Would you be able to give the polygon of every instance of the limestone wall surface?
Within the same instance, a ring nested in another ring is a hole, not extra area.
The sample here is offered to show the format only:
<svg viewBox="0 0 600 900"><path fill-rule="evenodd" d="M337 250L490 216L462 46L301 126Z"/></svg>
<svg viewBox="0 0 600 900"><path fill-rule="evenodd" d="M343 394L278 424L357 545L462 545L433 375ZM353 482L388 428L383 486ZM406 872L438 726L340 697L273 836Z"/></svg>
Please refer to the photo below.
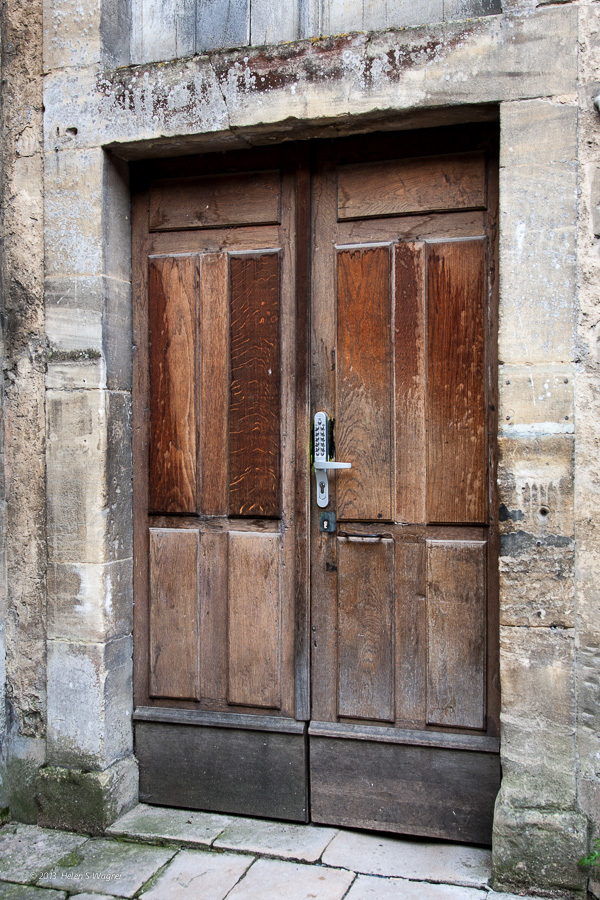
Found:
<svg viewBox="0 0 600 900"><path fill-rule="evenodd" d="M595 837L599 837L600 823L600 483L600 111L594 100L600 93L600 9L597 3L588 0L579 4L579 67L578 90L579 126L578 305L576 328L576 364L575 405L576 429L574 495L576 550L576 573L575 590L576 614L577 764L578 804L592 825ZM595 896L600 896L600 885L596 877L591 884Z"/></svg>
<svg viewBox="0 0 600 900"><path fill-rule="evenodd" d="M0 228L1 344L2 356L0 446L0 518L2 529L0 591L0 806L10 806L14 815L26 821L35 821L37 811L34 799L36 773L44 759L46 718L45 543L45 364L43 229L42 80L42 3L35 0L14 0L2 6L1 23Z"/></svg>
<svg viewBox="0 0 600 900"><path fill-rule="evenodd" d="M9 0L4 10L3 107L9 97L17 113L2 117L3 248L5 469L9 486L5 503L4 627L8 716L4 724L5 758L42 771L17 813L51 824L98 829L136 797L131 732L131 279L128 160L321 136L496 119L500 121L499 477L501 538L500 574L503 783L496 810L494 865L497 886L584 897L587 877L578 864L600 819L600 540L600 357L600 116L592 101L600 92L599 43L600 5L596 0L539 3L534 0L384 0L302 0L277 6L260 0L130 0L43 0L43 11L23 0ZM44 111L42 171L42 80Z"/></svg>

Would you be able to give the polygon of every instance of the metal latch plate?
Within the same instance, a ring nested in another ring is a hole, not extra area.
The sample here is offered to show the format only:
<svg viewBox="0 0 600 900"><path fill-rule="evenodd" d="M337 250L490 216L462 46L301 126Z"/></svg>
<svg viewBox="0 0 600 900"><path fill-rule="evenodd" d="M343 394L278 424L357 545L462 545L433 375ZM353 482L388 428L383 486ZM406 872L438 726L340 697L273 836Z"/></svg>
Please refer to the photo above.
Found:
<svg viewBox="0 0 600 900"><path fill-rule="evenodd" d="M322 512L320 516L320 523L319 527L321 532L328 533L335 533L336 529L336 514L333 512Z"/></svg>

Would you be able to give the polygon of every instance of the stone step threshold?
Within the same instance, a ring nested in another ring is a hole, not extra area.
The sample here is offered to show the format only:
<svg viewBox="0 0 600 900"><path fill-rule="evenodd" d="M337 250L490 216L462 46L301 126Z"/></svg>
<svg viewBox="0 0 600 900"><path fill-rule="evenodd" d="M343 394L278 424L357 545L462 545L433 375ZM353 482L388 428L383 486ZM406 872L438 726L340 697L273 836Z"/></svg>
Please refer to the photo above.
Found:
<svg viewBox="0 0 600 900"><path fill-rule="evenodd" d="M515 896L490 890L491 858L489 850L480 847L411 839L310 825L300 825L144 805L140 804L113 824L101 838L12 823L0 828L0 900L116 900L120 898L142 898L146 900L510 900Z"/></svg>

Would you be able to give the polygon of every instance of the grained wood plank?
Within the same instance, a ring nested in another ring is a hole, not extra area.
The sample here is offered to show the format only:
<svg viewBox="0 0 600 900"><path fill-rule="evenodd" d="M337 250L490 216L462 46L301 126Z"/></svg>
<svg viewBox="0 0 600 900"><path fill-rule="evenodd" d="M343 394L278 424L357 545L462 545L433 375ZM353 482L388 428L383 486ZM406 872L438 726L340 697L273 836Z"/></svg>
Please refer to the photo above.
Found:
<svg viewBox="0 0 600 900"><path fill-rule="evenodd" d="M327 144L320 147L320 159L311 182L312 246L311 294L310 389L311 416L318 409L331 409L335 399L336 307L332 300L336 295L336 271L335 248L337 232L336 213L336 184L332 145ZM313 476L310 484L312 513L310 517L311 535L310 543L312 564L310 574L311 620L311 719L335 721L337 717L337 542L319 530L319 516L314 514L314 499L315 481ZM335 505L337 492L335 478L330 478L330 501Z"/></svg>
<svg viewBox="0 0 600 900"><path fill-rule="evenodd" d="M200 231L190 231L178 232L175 237L171 232L154 232L150 237L153 252L157 255L171 252L174 244L178 253L200 253L245 252L254 250L258 247L278 246L280 229L278 225L268 226L260 225L256 226L221 228L213 228Z"/></svg>
<svg viewBox="0 0 600 900"><path fill-rule="evenodd" d="M134 710L133 720L138 721L203 726L227 729L236 729L266 732L272 732L301 735L305 733L306 723L289 717L267 714L206 710L195 708L153 706L151 707L139 707ZM481 746L481 741L493 741L495 753L499 748L499 740L470 735L453 736L460 737L460 747L469 741L468 746L476 748ZM424 732L417 743L430 742L435 733Z"/></svg>
<svg viewBox="0 0 600 900"><path fill-rule="evenodd" d="M338 712L340 716L376 720L393 721L394 717L394 637L393 632L394 604L394 545L392 540L373 541L338 538Z"/></svg>
<svg viewBox="0 0 600 900"><path fill-rule="evenodd" d="M304 822L307 818L307 778L306 741L304 735L239 728L202 727L156 722L138 721L135 725L136 750L140 763L140 801L162 805ZM203 890L195 894L204 900L215 896L215 892Z"/></svg>
<svg viewBox="0 0 600 900"><path fill-rule="evenodd" d="M187 699L199 699L199 652L200 648L198 614L199 605L198 584L199 535L197 531L171 531L150 529L150 695L156 697Z"/></svg>
<svg viewBox="0 0 600 900"><path fill-rule="evenodd" d="M500 782L500 760L497 754L432 747L312 737L310 759L311 787L311 820L319 823L441 838L459 841L483 843L491 843L494 803Z"/></svg>
<svg viewBox="0 0 600 900"><path fill-rule="evenodd" d="M307 545L303 547L296 520L296 478L307 491L310 461L307 457L305 442L301 458L295 459L294 441L296 425L301 422L302 413L297 404L294 375L298 335L296 328L301 285L298 276L295 252L296 192L300 189L291 153L285 148L286 165L282 173L282 217L280 263L280 333L281 337L280 368L281 372L279 433L281 437L280 462L280 508L283 520L280 562L281 631L280 660L281 682L281 715L294 715L295 701L295 594L296 578L301 577L301 568L296 569L295 550L306 553ZM306 426L303 430L305 437L308 433Z"/></svg>
<svg viewBox="0 0 600 900"><path fill-rule="evenodd" d="M198 506L197 428L198 418L198 357L197 312L198 260L195 256L152 258L149 263L150 415L149 500L150 510L166 513L196 513Z"/></svg>
<svg viewBox="0 0 600 900"><path fill-rule="evenodd" d="M200 633L201 637L200 680L202 698L223 701L227 699L227 621L228 611L227 568L228 539L226 533L212 533L204 531L201 536L200 551Z"/></svg>
<svg viewBox="0 0 600 900"><path fill-rule="evenodd" d="M148 405L149 399L148 330L148 253L146 228L148 198L146 189L132 190L132 277L133 309L133 348L132 422L133 498L133 587L135 602L133 606L134 650L134 705L147 704L149 695L149 537L148 518L149 426Z"/></svg>
<svg viewBox="0 0 600 900"><path fill-rule="evenodd" d="M295 359L295 495L294 502L295 512L294 559L295 579L294 614L295 622L295 671L294 686L296 719L308 720L311 714L310 665L310 619L309 596L310 568L309 551L311 488L310 458L306 450L306 437L310 430L310 364L309 353L311 236L310 219L310 200L311 178L309 149L304 143L297 154L295 226L296 302Z"/></svg>
<svg viewBox="0 0 600 900"><path fill-rule="evenodd" d="M281 222L280 205L280 173L276 171L259 172L218 175L154 182L151 187L150 200L150 231L169 231L258 224L275 224Z"/></svg>
<svg viewBox="0 0 600 900"><path fill-rule="evenodd" d="M231 378L229 416L229 515L278 516L280 511L280 362L279 255L275 253L258 255L232 256L230 260L231 278L230 352Z"/></svg>
<svg viewBox="0 0 600 900"><path fill-rule="evenodd" d="M281 640L280 618L282 613L279 578L281 536L249 533L229 532L228 585L229 634L228 649L228 699L230 703L252 707L279 708L281 700L280 676Z"/></svg>
<svg viewBox="0 0 600 900"><path fill-rule="evenodd" d="M490 490L488 506L487 555L487 678L486 693L487 727L490 734L500 735L500 718L499 623L499 556L500 546L499 523L498 448L496 440L490 440L488 482ZM488 213L486 232L488 236L488 256L486 270L489 287L487 310L488 370L488 417L487 426L489 435L497 435L499 419L498 374L498 345L499 263L498 233L499 227L499 142L494 140L488 160Z"/></svg>
<svg viewBox="0 0 600 900"><path fill-rule="evenodd" d="M485 207L485 156L481 154L468 155L452 155L387 161L341 167L338 173L338 219L374 217L441 210L479 208Z"/></svg>
<svg viewBox="0 0 600 900"><path fill-rule="evenodd" d="M429 239L442 240L447 238L470 237L485 234L485 210L468 210L463 211L417 214L386 217L378 219L351 219L340 222L338 226L338 244L368 243L370 242L421 241Z"/></svg>
<svg viewBox="0 0 600 900"><path fill-rule="evenodd" d="M385 532L391 533L399 538L406 538L410 540L438 539L459 540L485 540L490 530L485 526L439 525L426 525L422 524L410 525L389 523L385 525ZM279 520L258 518L237 518L229 522L226 517L213 517L202 520L202 530L219 533L231 526L235 531L258 532L280 534ZM198 519L194 516L168 516L154 515L149 518L151 526L157 528L198 528ZM381 533L381 523L372 522L368 523L352 523L352 532L368 535ZM325 534L322 540L327 541L329 536ZM317 521L317 533L322 534L318 529ZM333 559L336 554L333 550ZM328 540L328 544L334 543ZM329 560L329 555L325 558Z"/></svg>
<svg viewBox="0 0 600 900"><path fill-rule="evenodd" d="M226 254L206 254L201 257L200 282L201 404L201 511L207 515L225 515L227 510L228 473L227 469L228 417L228 378L229 374L228 351L229 309L229 272Z"/></svg>
<svg viewBox="0 0 600 900"><path fill-rule="evenodd" d="M395 543L396 601L396 716L401 724L421 728L425 726L427 714L427 616L426 593L426 542L406 541L398 538Z"/></svg>
<svg viewBox="0 0 600 900"><path fill-rule="evenodd" d="M428 353L427 370L427 514L429 522L485 523L487 518L486 372L484 298L485 241L480 240L428 244L427 253Z"/></svg>
<svg viewBox="0 0 600 900"><path fill-rule="evenodd" d="M341 472L337 479L338 503L338 518L349 520L389 520L393 517L392 496L392 420L390 247L386 246L338 250L337 258L337 281L338 303L337 330L337 395L336 456L338 460L352 463L351 470Z"/></svg>
<svg viewBox="0 0 600 900"><path fill-rule="evenodd" d="M424 522L426 513L426 452L425 385L425 255L423 243L404 243L396 246L395 273L395 345L396 447L396 520L409 523Z"/></svg>
<svg viewBox="0 0 600 900"><path fill-rule="evenodd" d="M500 741L498 737L463 731L458 732L433 730L420 730L384 725L375 725L368 723L322 722L312 720L309 724L308 731L309 736L324 737L357 741L372 741L426 747L469 750L488 753L498 754L500 749ZM168 710L165 717L165 711L155 707L144 710L136 709L133 720L189 722L192 717L210 715L192 710ZM260 721L279 722L283 720L260 715ZM250 718L240 716L235 718Z"/></svg>
<svg viewBox="0 0 600 900"><path fill-rule="evenodd" d="M480 729L485 726L485 677L486 644L485 621L486 582L486 542L427 541L428 664L428 724Z"/></svg>

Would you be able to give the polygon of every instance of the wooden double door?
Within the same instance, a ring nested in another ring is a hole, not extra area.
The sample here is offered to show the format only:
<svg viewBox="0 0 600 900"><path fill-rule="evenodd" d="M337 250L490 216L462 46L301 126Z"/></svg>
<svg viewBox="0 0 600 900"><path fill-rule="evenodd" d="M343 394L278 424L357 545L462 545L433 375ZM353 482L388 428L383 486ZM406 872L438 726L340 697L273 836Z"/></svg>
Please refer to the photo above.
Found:
<svg viewBox="0 0 600 900"><path fill-rule="evenodd" d="M498 785L497 539L494 464L496 417L495 330L497 135L489 126L385 134L148 163L134 170L134 270L135 736L143 802L489 843ZM314 413L326 413L327 448L313 434ZM314 468L324 460L351 463L351 468Z"/></svg>

